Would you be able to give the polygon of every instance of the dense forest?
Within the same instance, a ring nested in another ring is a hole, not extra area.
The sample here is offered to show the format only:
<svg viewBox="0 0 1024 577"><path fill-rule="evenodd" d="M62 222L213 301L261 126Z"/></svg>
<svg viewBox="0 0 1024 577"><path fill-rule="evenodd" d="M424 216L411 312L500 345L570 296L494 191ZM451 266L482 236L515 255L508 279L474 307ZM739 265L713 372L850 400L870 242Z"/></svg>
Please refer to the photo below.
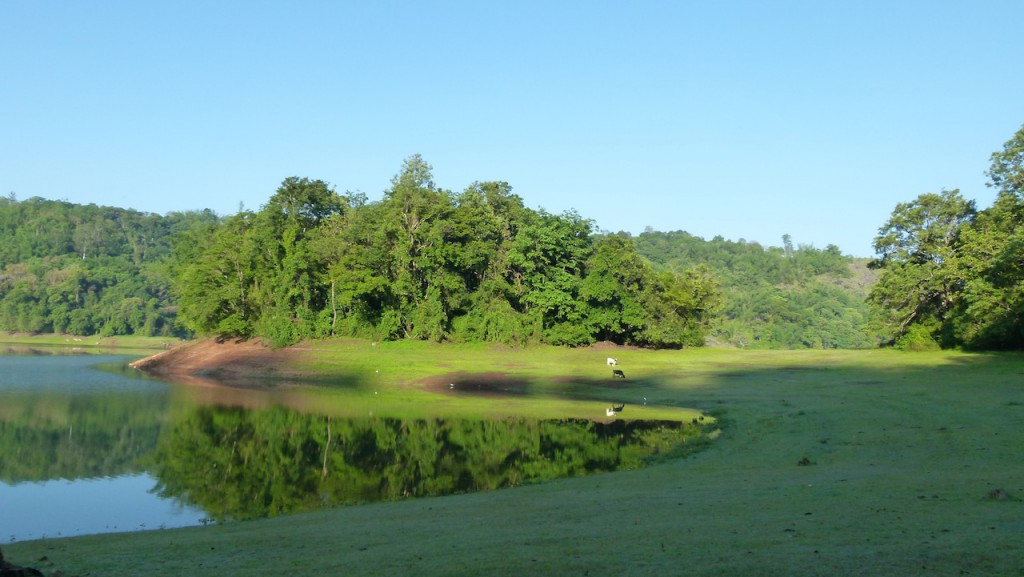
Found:
<svg viewBox="0 0 1024 577"><path fill-rule="evenodd" d="M746 348L866 348L889 342L901 347L1021 348L1024 284L1024 168L1024 128L993 157L989 177L1000 193L994 206L980 212L956 190L925 194L898 206L875 240L876 260L851 259L834 247L795 246L787 234L780 248L717 237L709 241L681 232L612 233L596 231L592 222L574 211L558 214L527 208L506 182L477 182L457 193L434 186L430 165L417 155L406 160L379 202L359 193L340 194L322 180L287 178L263 207L223 217L204 211L152 215L131 210L38 199L0 198L0 330L76 334L264 337L277 346L327 336L581 346L604 340L625 345L675 348L709 343Z"/></svg>
<svg viewBox="0 0 1024 577"><path fill-rule="evenodd" d="M825 308L838 315L830 302L808 307L792 294L813 296L820 276L847 277L850 260L833 248L763 249L757 244L699 240L684 233L631 235L595 232L592 223L574 212L557 215L526 208L505 182L475 183L459 194L435 188L428 165L417 155L407 160L382 200L370 203L360 194L338 195L325 182L289 177L261 209L220 218L207 211L151 215L128 210L35 199L20 202L12 197L0 200L0 230L6 239L0 257L0 330L84 334L206 335L261 336L280 346L302 339L341 335L381 339L418 339L583 345L601 340L653 347L702 346L709 335L738 346L826 347L869 346L858 315L848 316L857 337L848 337L812 318ZM755 285L773 286L778 298L756 297L757 305L741 302ZM862 298L836 288L841 302L863 303Z"/></svg>
<svg viewBox="0 0 1024 577"><path fill-rule="evenodd" d="M592 223L573 211L559 215L528 209L504 182L475 183L458 194L434 186L430 166L417 155L407 159L380 201L368 203L362 194L337 195L324 181L288 178L259 212L244 211L223 220L216 229L183 243L172 264L180 321L198 333L265 337L280 346L305 338L345 335L384 339L415 339L585 345L601 340L640 346L677 347L702 344L719 297L715 281L701 269L658 272L638 254L628 237L595 235Z"/></svg>
<svg viewBox="0 0 1024 577"><path fill-rule="evenodd" d="M0 331L50 332L80 335L110 335L133 334L186 336L190 331L176 322L168 267L174 238L193 227L212 229L219 220L211 212L175 213L162 216L117 208L79 205L36 198L19 201L12 195L0 199Z"/></svg>

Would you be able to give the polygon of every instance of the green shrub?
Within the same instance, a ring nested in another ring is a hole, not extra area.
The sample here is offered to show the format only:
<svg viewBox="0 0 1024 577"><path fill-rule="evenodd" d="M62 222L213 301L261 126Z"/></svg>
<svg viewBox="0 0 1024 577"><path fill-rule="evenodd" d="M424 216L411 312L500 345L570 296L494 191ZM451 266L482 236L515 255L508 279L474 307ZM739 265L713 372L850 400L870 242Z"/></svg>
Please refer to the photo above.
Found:
<svg viewBox="0 0 1024 577"><path fill-rule="evenodd" d="M939 344L933 336L933 330L927 326L923 325L912 325L904 334L896 339L894 346L897 350L912 352L935 351L941 348Z"/></svg>

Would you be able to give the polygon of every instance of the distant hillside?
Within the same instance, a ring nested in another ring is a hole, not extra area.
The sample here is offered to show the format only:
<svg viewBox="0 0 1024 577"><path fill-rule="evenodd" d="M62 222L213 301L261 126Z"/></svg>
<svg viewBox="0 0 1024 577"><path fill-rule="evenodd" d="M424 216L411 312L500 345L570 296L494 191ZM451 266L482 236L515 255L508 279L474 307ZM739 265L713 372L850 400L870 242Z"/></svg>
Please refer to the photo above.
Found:
<svg viewBox="0 0 1024 577"><path fill-rule="evenodd" d="M111 335L186 336L190 333L177 324L175 306L171 299L169 263L174 239L190 230L216 221L216 216L208 212L171 214L163 216L125 209L34 198L18 201L12 196L0 199L0 330L7 331Z"/></svg>
<svg viewBox="0 0 1024 577"><path fill-rule="evenodd" d="M865 348L877 346L881 338L869 328L870 311L865 299L870 288L877 280L877 272L867 268L868 259L855 259L844 255L833 245L820 250L808 245L793 246L786 236L782 247L766 247L754 242L730 241L717 237L708 241L682 231L668 232L648 231L634 238L638 252L660 270L681 271L705 266L719 282L723 301L720 309L713 317L709 340L714 344L744 348Z"/></svg>

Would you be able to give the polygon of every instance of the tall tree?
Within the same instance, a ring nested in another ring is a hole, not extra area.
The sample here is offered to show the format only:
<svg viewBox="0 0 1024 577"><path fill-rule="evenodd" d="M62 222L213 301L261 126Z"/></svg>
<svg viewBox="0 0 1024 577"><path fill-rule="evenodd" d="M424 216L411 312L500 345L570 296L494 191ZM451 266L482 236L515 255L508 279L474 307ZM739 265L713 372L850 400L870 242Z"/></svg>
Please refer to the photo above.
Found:
<svg viewBox="0 0 1024 577"><path fill-rule="evenodd" d="M390 304L390 313L382 316L381 332L389 337L401 336L442 341L449 334L451 317L465 296L465 286L462 278L451 270L450 219L454 210L451 193L434 186L431 167L417 154L404 161L401 171L392 180L392 187L385 192L385 212L390 216L383 222L386 241L393 256L390 276L393 286L394 302Z"/></svg>
<svg viewBox="0 0 1024 577"><path fill-rule="evenodd" d="M257 252L250 234L255 216L252 212L241 212L227 219L207 240L203 249L192 261L182 267L176 288L181 311L180 316L185 325L199 334L216 334L234 336L252 336L255 330L255 321L258 317L257 298L260 280L256 264Z"/></svg>
<svg viewBox="0 0 1024 577"><path fill-rule="evenodd" d="M514 282L523 290L524 313L545 341L553 344L582 345L594 342L592 327L588 326L587 302L580 298L581 283L586 261L591 249L593 221L583 218L573 210L560 215L554 215L541 210L535 218L521 228L508 254Z"/></svg>
<svg viewBox="0 0 1024 577"><path fill-rule="evenodd" d="M992 154L990 168L986 173L990 180L990 186L997 188L1001 194L1011 194L1019 197L1024 196L1024 124L1012 138L1005 143L1002 150Z"/></svg>
<svg viewBox="0 0 1024 577"><path fill-rule="evenodd" d="M527 316L523 314L524 287L514 279L515 273L509 262L509 254L521 229L530 221L534 213L524 207L522 199L511 192L511 187L505 182L475 182L456 198L456 209L452 219L452 235L462 247L458 252L456 265L463 276L469 296L463 308L463 313L453 320L454 337L465 340L524 343L534 336Z"/></svg>
<svg viewBox="0 0 1024 577"><path fill-rule="evenodd" d="M998 189L998 195L993 206L981 212L970 226L963 233L962 261L968 272L969 280L965 289L965 297L955 316L954 331L958 341L968 347L990 349L1021 348L1024 344L1024 126L1004 146L1002 150L993 153L991 166L987 174L990 178L989 185Z"/></svg>
<svg viewBox="0 0 1024 577"><path fill-rule="evenodd" d="M651 290L655 282L655 274L638 254L632 239L622 235L609 235L601 238L595 242L591 256L587 259L586 274L581 285L581 296L588 301L588 321L598 338L623 344L637 344L639 333L646 328L649 311L645 310L643 301L644 293Z"/></svg>
<svg viewBox="0 0 1024 577"><path fill-rule="evenodd" d="M879 231L873 245L878 257L872 265L883 270L878 283L871 290L869 300L888 313L888 323L894 339L904 335L912 324L923 326L936 338L941 338L941 328L951 310L956 306L965 285L964 272L958 261L957 248L961 231L976 215L974 202L964 199L958 190L921 194L915 201L898 204L889 220Z"/></svg>
<svg viewBox="0 0 1024 577"><path fill-rule="evenodd" d="M259 295L259 314L257 332L279 346L290 344L303 337L323 335L325 330L321 322L321 314L328 306L329 297L321 277L323 266L309 246L309 239L324 220L342 211L346 203L326 182L305 178L291 177L284 180L276 192L256 216L256 225L250 232L257 246L258 264L262 283Z"/></svg>

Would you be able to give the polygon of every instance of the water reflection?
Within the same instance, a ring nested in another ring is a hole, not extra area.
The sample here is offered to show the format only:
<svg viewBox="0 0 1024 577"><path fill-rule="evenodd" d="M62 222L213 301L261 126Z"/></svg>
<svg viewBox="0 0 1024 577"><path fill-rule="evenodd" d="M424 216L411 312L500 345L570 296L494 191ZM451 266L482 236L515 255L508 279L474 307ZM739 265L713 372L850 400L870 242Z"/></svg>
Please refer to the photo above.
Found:
<svg viewBox="0 0 1024 577"><path fill-rule="evenodd" d="M0 373L0 481L12 483L68 479L111 477L142 472L141 458L155 448L168 411L167 385L124 377L90 369L93 364L125 362L122 357L46 357L2 356L3 369Z"/></svg>
<svg viewBox="0 0 1024 577"><path fill-rule="evenodd" d="M673 449L699 436L698 426L673 422L616 421L603 423L581 420L528 420L356 418L340 419L304 414L282 408L254 411L232 408L200 407L175 423L149 460L161 494L195 504L217 519L246 519L355 503L496 489L564 477L636 467L652 454Z"/></svg>

